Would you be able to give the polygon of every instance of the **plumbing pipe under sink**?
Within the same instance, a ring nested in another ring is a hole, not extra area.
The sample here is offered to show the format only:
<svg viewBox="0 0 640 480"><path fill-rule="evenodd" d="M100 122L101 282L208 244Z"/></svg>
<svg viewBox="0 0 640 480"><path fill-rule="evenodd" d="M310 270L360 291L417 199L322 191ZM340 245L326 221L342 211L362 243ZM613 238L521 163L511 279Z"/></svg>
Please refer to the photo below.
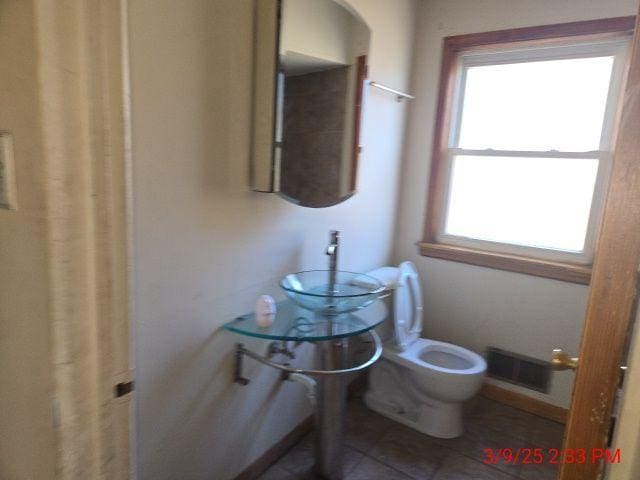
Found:
<svg viewBox="0 0 640 480"><path fill-rule="evenodd" d="M288 375L288 380L300 382L306 388L307 392L307 397L314 409L316 405L316 381L309 376L299 373L292 373Z"/></svg>

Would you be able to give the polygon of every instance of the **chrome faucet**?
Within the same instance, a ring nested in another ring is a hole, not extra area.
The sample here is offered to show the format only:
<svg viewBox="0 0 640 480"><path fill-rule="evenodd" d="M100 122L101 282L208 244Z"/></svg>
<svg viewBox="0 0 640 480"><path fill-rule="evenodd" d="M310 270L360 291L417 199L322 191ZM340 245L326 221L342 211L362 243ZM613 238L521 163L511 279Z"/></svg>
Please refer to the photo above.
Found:
<svg viewBox="0 0 640 480"><path fill-rule="evenodd" d="M336 283L336 278L338 255L340 232L336 230L330 230L330 241L329 245L326 250L326 254L330 257L329 260L329 286L328 290L332 293L338 293L335 287Z"/></svg>

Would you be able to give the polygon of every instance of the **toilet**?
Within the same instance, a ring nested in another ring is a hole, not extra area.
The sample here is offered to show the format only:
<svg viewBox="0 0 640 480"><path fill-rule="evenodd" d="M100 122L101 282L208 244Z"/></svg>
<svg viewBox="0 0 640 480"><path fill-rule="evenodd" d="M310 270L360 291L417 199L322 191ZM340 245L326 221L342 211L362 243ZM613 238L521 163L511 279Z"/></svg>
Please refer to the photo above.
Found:
<svg viewBox="0 0 640 480"><path fill-rule="evenodd" d="M419 276L412 262L405 262L397 267L383 267L366 274L382 281L391 294L387 297L392 321L385 322L386 326L380 333L384 343L382 358L371 369L365 400L368 407L379 413L428 435L440 438L454 438L463 434L462 405L476 394L480 388L486 368L486 361L479 355L459 346L420 337L423 323L422 312L422 297Z"/></svg>

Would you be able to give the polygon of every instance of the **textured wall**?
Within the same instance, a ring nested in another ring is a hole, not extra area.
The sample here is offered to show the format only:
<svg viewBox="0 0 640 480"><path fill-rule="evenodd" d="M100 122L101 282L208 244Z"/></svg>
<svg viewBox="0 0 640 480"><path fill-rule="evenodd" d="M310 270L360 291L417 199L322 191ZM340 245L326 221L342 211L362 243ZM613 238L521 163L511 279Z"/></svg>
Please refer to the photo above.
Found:
<svg viewBox="0 0 640 480"><path fill-rule="evenodd" d="M425 336L456 343L480 352L490 345L546 359L554 347L563 347L570 353L577 353L588 291L587 287L558 281L428 258L419 256L414 242L421 240L438 85L442 40L446 36L512 28L636 14L637 0L602 1L598 0L426 0L420 4L416 33L412 89L419 96L411 105L404 162L395 254L396 261L411 260L418 265L424 284L425 308ZM565 372L554 374L552 389L549 395L537 394L527 390L519 390L560 405L568 405L574 374ZM507 388L518 388L503 384Z"/></svg>
<svg viewBox="0 0 640 480"><path fill-rule="evenodd" d="M279 383L277 372L248 361L246 374L253 380L247 388L232 384L232 345L239 338L218 330L223 322L251 309L259 293L277 292L276 281L287 272L326 266L325 249L331 227L344 231L340 267L357 271L373 268L390 261L406 103L398 104L393 96L375 90L369 92L363 128L358 194L341 205L325 209L305 209L291 204L272 194L253 193L248 188L250 131L251 125L252 0L189 0L179 3L168 0L129 0L132 98L134 227L137 414L139 475L141 480L185 479L225 480L233 477L295 426L310 410L301 385ZM351 0L352 4L372 29L370 78L403 89L408 87L415 0ZM245 340L254 349L265 348L265 342Z"/></svg>

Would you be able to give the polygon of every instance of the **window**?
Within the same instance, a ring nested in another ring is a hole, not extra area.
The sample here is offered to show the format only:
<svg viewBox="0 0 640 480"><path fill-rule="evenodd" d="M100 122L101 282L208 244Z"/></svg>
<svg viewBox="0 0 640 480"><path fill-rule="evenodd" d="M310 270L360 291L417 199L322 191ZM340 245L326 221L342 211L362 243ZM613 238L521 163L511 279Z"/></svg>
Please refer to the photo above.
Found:
<svg viewBox="0 0 640 480"><path fill-rule="evenodd" d="M610 165L617 109L622 90L633 18L621 18L446 38L430 181L425 238L419 246L424 255L588 284Z"/></svg>

